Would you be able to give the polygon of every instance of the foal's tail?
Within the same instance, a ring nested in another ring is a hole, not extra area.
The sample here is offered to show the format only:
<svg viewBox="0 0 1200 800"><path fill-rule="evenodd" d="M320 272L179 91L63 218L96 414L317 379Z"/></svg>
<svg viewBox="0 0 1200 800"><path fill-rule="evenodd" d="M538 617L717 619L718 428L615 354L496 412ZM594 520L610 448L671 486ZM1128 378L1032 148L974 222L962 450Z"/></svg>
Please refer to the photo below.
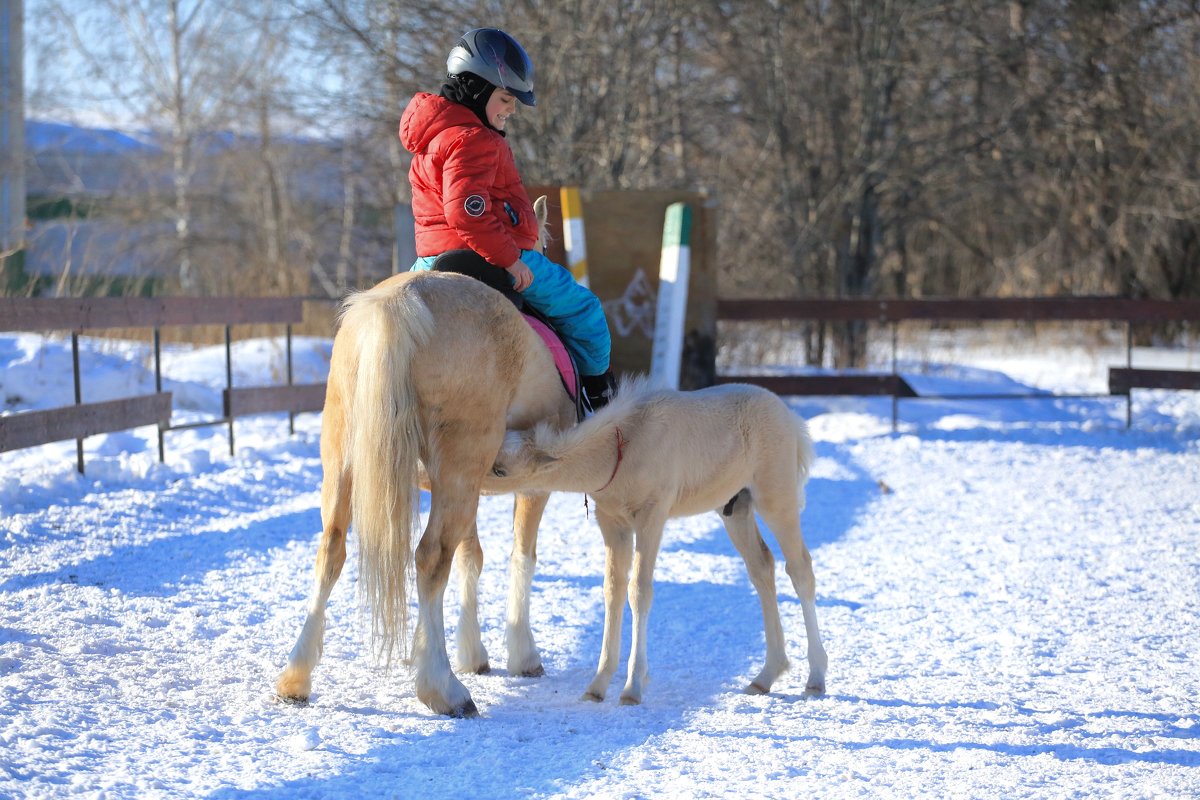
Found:
<svg viewBox="0 0 1200 800"><path fill-rule="evenodd" d="M433 319L425 303L404 283L353 294L346 299L342 313L342 331L352 334L352 357L356 370L347 407L347 465L351 480L351 515L359 541L360 593L371 609L372 637L375 651L388 665L408 641L407 582L412 565L412 537L419 524L418 481L419 434L415 391L411 376L411 364L414 356L432 337Z"/></svg>
<svg viewBox="0 0 1200 800"><path fill-rule="evenodd" d="M805 485L809 477L815 457L814 445L806 423L801 417L794 415L796 432L797 450L799 506L802 510L805 505Z"/></svg>

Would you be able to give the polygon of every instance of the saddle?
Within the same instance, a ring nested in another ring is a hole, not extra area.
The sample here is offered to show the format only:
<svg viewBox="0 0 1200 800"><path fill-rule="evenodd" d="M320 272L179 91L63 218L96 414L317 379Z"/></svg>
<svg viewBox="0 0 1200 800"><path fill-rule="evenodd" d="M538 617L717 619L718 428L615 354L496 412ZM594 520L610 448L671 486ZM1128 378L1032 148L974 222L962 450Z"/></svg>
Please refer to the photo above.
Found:
<svg viewBox="0 0 1200 800"><path fill-rule="evenodd" d="M512 288L504 271L486 261L482 256L470 249L448 251L438 256L432 264L432 270L457 273L473 278L498 291L511 301L522 314L530 326L542 339L551 353L564 388L576 407L577 421L581 421L586 415L578 370L560 335L549 320L530 305L521 294Z"/></svg>

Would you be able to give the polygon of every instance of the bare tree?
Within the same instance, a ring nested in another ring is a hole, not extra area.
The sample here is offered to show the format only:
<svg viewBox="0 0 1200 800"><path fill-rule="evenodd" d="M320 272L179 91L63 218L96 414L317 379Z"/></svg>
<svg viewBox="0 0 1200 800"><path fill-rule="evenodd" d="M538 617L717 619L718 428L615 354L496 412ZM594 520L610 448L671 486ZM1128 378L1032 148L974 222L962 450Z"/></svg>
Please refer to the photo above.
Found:
<svg viewBox="0 0 1200 800"><path fill-rule="evenodd" d="M45 11L67 33L86 71L90 88L80 91L116 116L151 130L163 130L170 167L171 185L169 207L175 230L178 286L184 293L194 293L204 288L194 263L196 232L194 228L193 185L203 154L213 135L229 128L233 109L244 91L247 76L260 68L263 49L258 32L234 4L211 0L168 0L164 3L151 0L47 0ZM271 14L272 2L258 4L263 16Z"/></svg>
<svg viewBox="0 0 1200 800"><path fill-rule="evenodd" d="M118 103L170 131L170 216L176 223L181 285L195 259L252 260L273 290L305 285L293 272L298 259L328 294L377 279L391 241L391 209L408 199L407 158L395 134L400 115L414 91L438 91L448 50L462 30L485 25L504 27L524 44L536 63L539 106L521 112L510 139L528 183L568 182L599 189L702 188L718 197L723 294L831 296L1098 293L1179 297L1200 293L1200 0L1148 0L1132 3L1073 0L849 0L736 0L699 4L678 0L617 0L611 3L468 0L275 0L265 5L238 0L174 0L152 7L147 0L39 0L77 40L96 98ZM810 331L809 358L851 364L865 355L861 328ZM286 136L297 129L323 139L323 197L307 194ZM252 135L252 169L244 152L215 157L206 137L223 129ZM212 224L217 208L238 218L237 235ZM96 29L110 35L97 47Z"/></svg>

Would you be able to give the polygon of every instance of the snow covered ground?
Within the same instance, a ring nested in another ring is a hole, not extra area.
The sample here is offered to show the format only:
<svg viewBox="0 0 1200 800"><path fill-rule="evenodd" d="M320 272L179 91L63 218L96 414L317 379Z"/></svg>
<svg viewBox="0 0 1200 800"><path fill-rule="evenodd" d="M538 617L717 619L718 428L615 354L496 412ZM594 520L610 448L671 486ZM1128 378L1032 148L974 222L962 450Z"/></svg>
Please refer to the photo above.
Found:
<svg viewBox="0 0 1200 800"><path fill-rule="evenodd" d="M86 477L75 474L73 441L0 455L0 797L739 797L1200 797L1200 442L1200 393L1141 392L1135 394L1134 427L1126 431L1123 399L904 401L894 434L889 400L797 399L793 407L811 421L819 455L803 520L818 579L818 607L830 662L827 697L805 700L801 610L780 568L779 590L793 668L766 697L740 694L764 655L760 612L743 567L714 514L675 522L667 530L650 629L651 683L642 707L580 702L599 652L603 548L579 494L553 497L542 528L532 616L548 674L539 680L511 677L503 668L503 625L511 498L486 498L478 520L486 557L480 609L494 672L464 678L482 712L475 720L434 717L415 700L406 670L387 676L369 658L356 599L354 553L332 598L325 652L309 706L276 704L270 687L300 629L319 529L318 415L300 415L293 438L278 415L239 420L233 458L222 426L170 433L161 465L152 427L88 439ZM1121 348L956 338L905 349L902 369L930 392L994 392L1000 387L1102 392L1105 368L1125 361ZM9 411L71 403L68 344L0 333L0 393ZM153 386L144 346L84 340L86 401L144 392ZM166 370L180 421L215 413L224 376L220 350L170 351ZM235 352L239 383L261 383L280 372L278 345L246 341ZM298 381L321 380L329 342L297 343ZM451 589L446 618L453 623L458 600Z"/></svg>

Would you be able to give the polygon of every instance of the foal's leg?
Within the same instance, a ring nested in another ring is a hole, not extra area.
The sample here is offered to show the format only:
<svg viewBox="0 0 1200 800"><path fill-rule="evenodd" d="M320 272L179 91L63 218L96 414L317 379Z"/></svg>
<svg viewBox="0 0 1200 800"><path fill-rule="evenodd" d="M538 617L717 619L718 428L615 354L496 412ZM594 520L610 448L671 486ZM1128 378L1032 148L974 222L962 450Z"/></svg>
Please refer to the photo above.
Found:
<svg viewBox="0 0 1200 800"><path fill-rule="evenodd" d="M530 601L531 585L536 563L536 548L538 528L549 498L547 493L516 494L513 519L514 541L510 559L510 582L507 615L506 639L508 650L508 671L511 676L538 677L545 673L533 636L530 620Z"/></svg>
<svg viewBox="0 0 1200 800"><path fill-rule="evenodd" d="M346 560L346 539L350 518L350 475L340 468L340 453L333 444L326 442L323 448L323 461L326 469L321 492L323 530L318 546L315 568L315 579L308 607L308 613L300 635L290 654L287 665L276 682L276 693L281 698L306 702L311 692L311 676L322 655L326 604Z"/></svg>
<svg viewBox="0 0 1200 800"><path fill-rule="evenodd" d="M775 581L775 563L773 555L761 537L754 518L752 502L748 491L742 490L734 499L728 516L722 515L724 527L745 562L750 579L758 594L762 611L766 644L766 662L759 674L744 690L749 694L766 694L776 680L788 667L784 635L779 613Z"/></svg>
<svg viewBox="0 0 1200 800"><path fill-rule="evenodd" d="M599 702L605 698L608 687L618 668L621 642L621 630L631 562L633 555L633 531L606 515L598 507L596 515L606 545L606 565L604 577L604 627L601 651L597 672L581 699Z"/></svg>
<svg viewBox="0 0 1200 800"><path fill-rule="evenodd" d="M443 606L445 590L454 553L464 538L473 530L478 501L478 482L473 485L464 480L431 478L431 507L427 526L416 549L415 558L418 595L418 617L413 647L413 660L417 697L434 712L456 717L476 716L478 712L468 690L453 674L446 649Z"/></svg>
<svg viewBox="0 0 1200 800"><path fill-rule="evenodd" d="M806 694L823 694L825 690L825 678L828 660L820 637L815 604L815 581L810 554L803 540L799 522L799 508L795 476L777 481L773 488L754 489L754 500L764 521L774 534L785 556L785 568L800 601L806 629L808 651L809 675L806 685Z"/></svg>
<svg viewBox="0 0 1200 800"><path fill-rule="evenodd" d="M633 628L627 681L620 697L621 705L640 704L648 677L647 641L648 618L653 599L653 574L667 514L651 507L644 511L635 518L636 531L632 581L629 588L629 599L632 615Z"/></svg>
<svg viewBox="0 0 1200 800"><path fill-rule="evenodd" d="M479 541L477 527L473 524L469 535L459 544L455 558L458 568L460 583L460 616L456 633L457 649L457 664L460 672L486 674L490 669L487 653L482 642L478 613L478 583L483 564L483 552Z"/></svg>

